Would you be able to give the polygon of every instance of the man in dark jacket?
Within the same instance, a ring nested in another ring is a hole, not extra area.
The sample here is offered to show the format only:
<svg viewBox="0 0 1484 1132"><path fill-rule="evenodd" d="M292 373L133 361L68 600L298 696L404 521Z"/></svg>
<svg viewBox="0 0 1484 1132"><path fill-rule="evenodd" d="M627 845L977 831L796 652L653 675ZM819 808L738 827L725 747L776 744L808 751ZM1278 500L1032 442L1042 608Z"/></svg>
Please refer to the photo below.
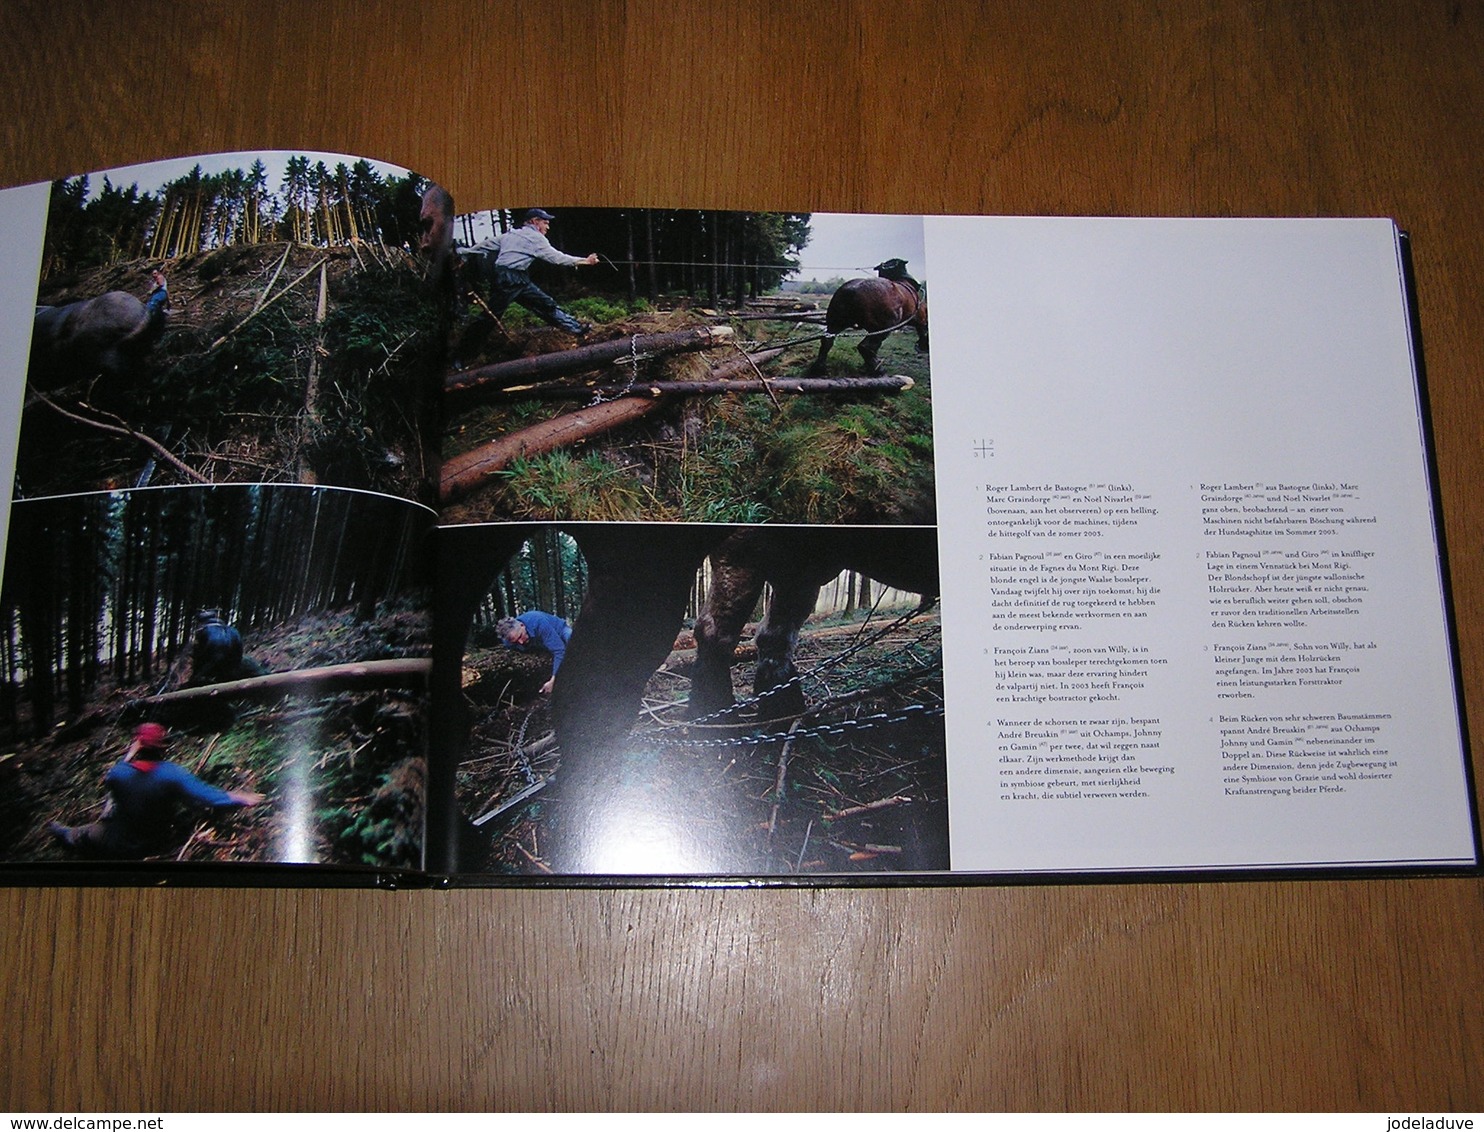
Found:
<svg viewBox="0 0 1484 1132"><path fill-rule="evenodd" d="M187 686L198 686L236 680L242 675L243 641L238 630L224 621L217 609L206 609L197 614L197 626L191 643L191 673Z"/></svg>

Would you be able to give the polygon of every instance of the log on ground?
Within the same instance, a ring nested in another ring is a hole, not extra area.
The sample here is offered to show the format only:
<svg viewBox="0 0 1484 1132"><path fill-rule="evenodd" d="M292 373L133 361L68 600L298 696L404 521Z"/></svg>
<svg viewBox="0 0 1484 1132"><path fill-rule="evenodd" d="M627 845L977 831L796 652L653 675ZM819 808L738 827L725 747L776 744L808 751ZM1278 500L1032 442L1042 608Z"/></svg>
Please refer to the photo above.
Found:
<svg viewBox="0 0 1484 1132"><path fill-rule="evenodd" d="M582 409L496 439L444 462L440 483L440 500L445 503L458 499L479 487L518 458L536 456L602 433L652 413L664 402L659 398L629 396Z"/></svg>
<svg viewBox="0 0 1484 1132"><path fill-rule="evenodd" d="M670 333L631 336L588 346L483 366L448 375L445 380L445 393L451 395L467 395L482 389L497 388L525 381L540 380L590 371L631 357L702 350L729 343L735 335L730 327L700 327Z"/></svg>
<svg viewBox="0 0 1484 1132"><path fill-rule="evenodd" d="M425 684L431 669L431 659L412 658L348 663L279 673L184 689L145 698L140 703L154 706L199 701L249 699L272 699L290 692L305 690L320 694L330 694L341 691L388 687L418 687Z"/></svg>
<svg viewBox="0 0 1484 1132"><path fill-rule="evenodd" d="M622 385L604 385L601 379L581 383L551 383L513 387L491 392L493 400L568 400L595 396L609 399L632 395L654 397L670 391L709 393L731 391L723 382L742 374L757 373L785 352L785 348L778 347L736 357L711 370L706 378L694 382L632 381Z"/></svg>
<svg viewBox="0 0 1484 1132"><path fill-rule="evenodd" d="M637 383L633 392L656 396L671 394L714 394L730 392L750 393L763 392L794 394L852 394L865 392L898 391L912 388L914 380L906 375L856 378L801 378L705 380L695 381L660 381Z"/></svg>
<svg viewBox="0 0 1484 1132"><path fill-rule="evenodd" d="M649 391L649 384L639 383L633 388L638 395L624 396L573 412L490 441L444 462L440 484L440 502L448 503L464 496L486 483L516 459L532 457L570 445L639 419L655 411L664 401L663 396ZM734 358L711 371L710 380L699 383L707 393L711 386L743 372L755 371L782 355L783 347ZM754 379L750 384L761 390L765 383Z"/></svg>

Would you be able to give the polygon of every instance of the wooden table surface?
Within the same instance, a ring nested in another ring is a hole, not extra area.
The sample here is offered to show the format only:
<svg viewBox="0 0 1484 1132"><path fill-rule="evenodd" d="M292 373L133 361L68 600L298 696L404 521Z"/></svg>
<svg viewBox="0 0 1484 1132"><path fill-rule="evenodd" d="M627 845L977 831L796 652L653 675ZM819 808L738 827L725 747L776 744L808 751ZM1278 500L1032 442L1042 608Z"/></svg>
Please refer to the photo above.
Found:
<svg viewBox="0 0 1484 1132"><path fill-rule="evenodd" d="M47 1111L254 1108L1484 1109L1484 881L1451 879L796 891L660 890L431 892L0 889L0 1108ZM917 3L547 0L543 4L11 2L0 8L0 184L16 184L160 157L227 149L311 148L382 157L440 178L463 208L524 202L847 211L1160 215L1391 215L1412 231L1466 693L1484 719L1484 451L1484 5L1462 0Z"/></svg>

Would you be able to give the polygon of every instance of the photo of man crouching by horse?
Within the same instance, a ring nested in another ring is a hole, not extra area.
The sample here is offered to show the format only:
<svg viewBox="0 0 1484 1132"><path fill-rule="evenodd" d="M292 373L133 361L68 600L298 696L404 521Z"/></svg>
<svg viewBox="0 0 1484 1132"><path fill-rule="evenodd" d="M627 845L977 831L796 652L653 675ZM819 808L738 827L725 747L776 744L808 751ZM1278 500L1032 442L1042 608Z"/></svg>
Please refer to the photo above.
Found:
<svg viewBox="0 0 1484 1132"><path fill-rule="evenodd" d="M535 524L460 527L438 532L450 568L436 629L434 695L466 710L440 712L434 744L461 815L459 872L470 874L822 875L945 870L949 867L936 531L928 527L790 527L695 524ZM539 604L562 613L559 668L545 650L527 658L506 648L508 620Z"/></svg>

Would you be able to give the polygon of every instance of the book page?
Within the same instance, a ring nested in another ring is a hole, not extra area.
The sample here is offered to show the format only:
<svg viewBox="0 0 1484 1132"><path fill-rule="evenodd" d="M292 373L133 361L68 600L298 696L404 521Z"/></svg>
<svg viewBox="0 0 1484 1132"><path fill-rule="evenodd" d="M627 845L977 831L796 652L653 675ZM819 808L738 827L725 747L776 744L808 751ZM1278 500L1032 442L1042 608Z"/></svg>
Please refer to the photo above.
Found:
<svg viewBox="0 0 1484 1132"><path fill-rule="evenodd" d="M1404 863L1472 863L1474 843L1397 236L1390 221L1139 220L931 218L926 221L934 330L935 410L953 867L956 871L1101 870Z"/></svg>
<svg viewBox="0 0 1484 1132"><path fill-rule="evenodd" d="M8 739L0 764L0 864L48 869L55 877L126 861L130 867L308 865L398 873L423 866L430 626L433 375L440 371L443 335L418 249L421 179L405 170L333 154L267 153L207 155L63 179L0 193L0 401L11 424L0 450L7 532L0 600L0 730Z"/></svg>
<svg viewBox="0 0 1484 1132"><path fill-rule="evenodd" d="M461 880L515 875L814 876L945 873L949 868L928 323L922 296L923 230L920 216L560 207L472 208L459 201L452 224L460 267L446 391L436 619L439 703L432 763L461 833L450 870Z"/></svg>
<svg viewBox="0 0 1484 1132"><path fill-rule="evenodd" d="M1398 238L1390 221L994 219L590 209L458 211L443 189L378 166L384 210L308 213L292 203L294 160L270 212L279 244L190 243L204 228L171 227L179 168L150 192L135 257L89 267L77 245L36 232L103 195L126 216L140 204L119 179L17 190L0 198L0 251L22 264L0 337L21 429L4 585L3 711L16 751L0 768L15 803L0 859L29 864L96 858L110 834L104 776L167 728L169 762L255 802L237 815L180 827L145 859L409 867L427 809L430 868L470 883L513 875L762 876L1040 873L1474 864L1476 848ZM170 273L164 321L127 357L69 354L57 311L102 295L150 314L156 260ZM436 574L428 553L431 502L440 506ZM442 437L423 414L441 386Z"/></svg>
<svg viewBox="0 0 1484 1132"><path fill-rule="evenodd" d="M49 185L37 184L0 191L0 259L5 267L0 277L0 405L16 407L0 431L0 474L14 468L26 373L34 317L35 291L42 251ZM4 538L9 512L10 492L0 490L0 545Z"/></svg>

